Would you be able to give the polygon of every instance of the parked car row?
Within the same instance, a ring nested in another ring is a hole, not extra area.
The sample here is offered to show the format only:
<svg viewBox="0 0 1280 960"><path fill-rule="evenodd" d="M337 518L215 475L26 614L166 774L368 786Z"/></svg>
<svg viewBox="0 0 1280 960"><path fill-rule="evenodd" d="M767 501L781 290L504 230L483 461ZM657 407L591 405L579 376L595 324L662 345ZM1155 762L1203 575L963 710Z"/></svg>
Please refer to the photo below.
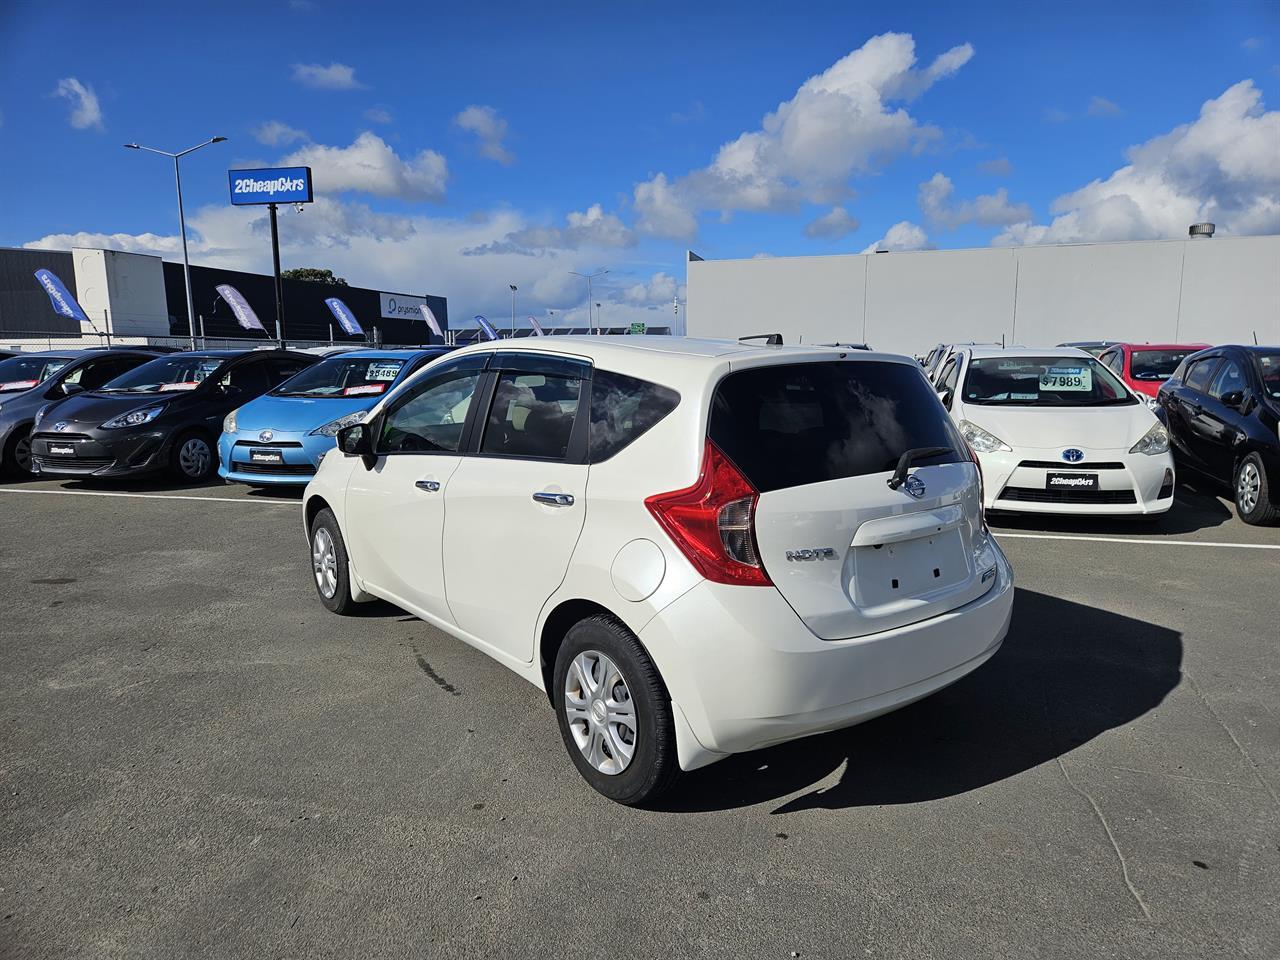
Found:
<svg viewBox="0 0 1280 960"><path fill-rule="evenodd" d="M937 367L931 382L982 464L988 509L1014 512L1155 515L1172 507L1176 468L1195 472L1232 494L1241 520L1255 525L1280 520L1280 432L1280 348L1099 342L1082 345L1039 348L939 344L921 363Z"/></svg>

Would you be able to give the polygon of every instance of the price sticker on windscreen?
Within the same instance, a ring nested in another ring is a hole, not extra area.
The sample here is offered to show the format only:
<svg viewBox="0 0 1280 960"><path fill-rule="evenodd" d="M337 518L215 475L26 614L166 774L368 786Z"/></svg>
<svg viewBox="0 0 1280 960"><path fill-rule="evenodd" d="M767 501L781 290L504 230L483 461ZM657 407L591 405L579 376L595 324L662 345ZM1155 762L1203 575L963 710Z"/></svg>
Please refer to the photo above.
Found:
<svg viewBox="0 0 1280 960"><path fill-rule="evenodd" d="M1070 392L1092 392L1092 372L1088 367L1080 366L1062 366L1060 367L1051 367L1040 376L1039 385L1041 391Z"/></svg>
<svg viewBox="0 0 1280 960"><path fill-rule="evenodd" d="M365 379L371 381L394 381L404 364L396 362L382 362L380 363L371 363L368 368Z"/></svg>

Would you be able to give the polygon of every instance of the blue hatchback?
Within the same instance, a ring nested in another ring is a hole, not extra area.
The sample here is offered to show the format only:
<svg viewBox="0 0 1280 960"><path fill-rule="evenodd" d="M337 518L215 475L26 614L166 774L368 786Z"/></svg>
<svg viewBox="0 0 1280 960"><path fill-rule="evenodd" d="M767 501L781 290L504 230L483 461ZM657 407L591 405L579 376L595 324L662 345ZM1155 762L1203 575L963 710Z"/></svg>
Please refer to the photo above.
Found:
<svg viewBox="0 0 1280 960"><path fill-rule="evenodd" d="M388 391L419 368L449 351L445 346L417 350L357 350L328 357L226 416L219 444L219 475L227 480L253 485L304 485L313 477L324 454L335 446L337 430L360 420Z"/></svg>

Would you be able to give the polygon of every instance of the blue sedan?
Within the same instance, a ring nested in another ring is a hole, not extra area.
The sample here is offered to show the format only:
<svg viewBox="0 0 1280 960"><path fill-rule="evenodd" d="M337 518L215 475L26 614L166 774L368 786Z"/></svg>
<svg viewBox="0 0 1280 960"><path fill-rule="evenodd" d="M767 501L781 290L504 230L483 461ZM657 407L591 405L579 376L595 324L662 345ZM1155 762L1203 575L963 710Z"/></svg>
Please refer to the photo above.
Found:
<svg viewBox="0 0 1280 960"><path fill-rule="evenodd" d="M421 367L447 352L448 348L436 347L419 350L358 350L330 356L226 416L219 444L219 475L229 481L257 486L278 485L305 485L312 478L324 454L335 446L337 430L359 420L393 387Z"/></svg>

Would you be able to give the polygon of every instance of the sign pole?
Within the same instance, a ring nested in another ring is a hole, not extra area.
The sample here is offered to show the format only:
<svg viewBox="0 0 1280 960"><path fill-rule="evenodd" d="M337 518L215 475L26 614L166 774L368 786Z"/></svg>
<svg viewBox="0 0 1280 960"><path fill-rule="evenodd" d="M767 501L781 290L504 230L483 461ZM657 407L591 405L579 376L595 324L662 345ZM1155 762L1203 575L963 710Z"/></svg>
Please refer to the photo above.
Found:
<svg viewBox="0 0 1280 960"><path fill-rule="evenodd" d="M284 313L277 219L277 207L275 203L268 204L270 218L276 309L276 331L279 348L284 348L284 343L282 330Z"/></svg>

